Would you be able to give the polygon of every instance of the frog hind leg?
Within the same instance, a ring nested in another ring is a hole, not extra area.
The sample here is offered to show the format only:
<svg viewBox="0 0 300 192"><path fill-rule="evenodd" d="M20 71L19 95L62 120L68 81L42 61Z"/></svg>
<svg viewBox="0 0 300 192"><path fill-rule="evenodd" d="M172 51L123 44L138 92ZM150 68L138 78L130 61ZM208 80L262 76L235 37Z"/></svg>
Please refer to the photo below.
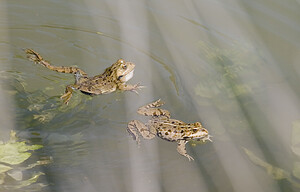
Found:
<svg viewBox="0 0 300 192"><path fill-rule="evenodd" d="M129 122L127 127L127 131L133 136L134 140L136 140L139 146L140 143L139 134L141 134L143 138L147 139L151 139L155 137L156 133L156 130L154 128L150 127L150 129L143 123L137 120L133 120Z"/></svg>
<svg viewBox="0 0 300 192"><path fill-rule="evenodd" d="M26 49L25 51L27 55L27 58L32 61L38 64L40 64L49 69L54 71L64 73L68 73L75 74L79 72L81 74L79 75L85 76L88 74L79 68L75 67L73 67L55 66L51 65L48 61L44 60L42 56L38 53L32 49Z"/></svg>
<svg viewBox="0 0 300 192"><path fill-rule="evenodd" d="M153 116L157 117L160 116L164 116L168 118L170 118L170 112L164 109L155 108L158 107L164 104L160 99L156 101L147 105L140 107L137 112L142 115L149 116Z"/></svg>
<svg viewBox="0 0 300 192"><path fill-rule="evenodd" d="M194 160L193 157L192 157L189 155L187 153L185 145L186 145L187 141L183 140L179 140L178 142L177 149L178 153L188 158L190 160L188 161Z"/></svg>
<svg viewBox="0 0 300 192"><path fill-rule="evenodd" d="M149 116L156 116L156 117L160 116L164 116L168 118L170 118L170 112L164 109L162 109L156 108L164 105L164 101L163 103L160 98L156 101L146 105L139 108L137 112L142 115Z"/></svg>
<svg viewBox="0 0 300 192"><path fill-rule="evenodd" d="M150 109L148 108L156 108L161 106L165 104L162 100L161 102L161 99L159 99L155 101L140 108Z"/></svg>
<svg viewBox="0 0 300 192"><path fill-rule="evenodd" d="M67 85L65 91L65 92L60 98L63 100L64 104L68 104L68 103L72 96L73 90L73 89L77 89L78 87L78 85L74 84L69 84L71 85Z"/></svg>

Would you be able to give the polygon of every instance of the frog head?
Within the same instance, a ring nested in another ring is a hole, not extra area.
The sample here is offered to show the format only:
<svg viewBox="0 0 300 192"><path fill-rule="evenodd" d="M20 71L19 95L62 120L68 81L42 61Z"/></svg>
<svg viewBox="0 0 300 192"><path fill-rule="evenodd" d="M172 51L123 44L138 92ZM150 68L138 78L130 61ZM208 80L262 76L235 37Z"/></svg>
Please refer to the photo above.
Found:
<svg viewBox="0 0 300 192"><path fill-rule="evenodd" d="M191 134L189 135L190 139L193 139L202 140L203 142L207 140L212 141L210 138L211 137L206 129L202 127L201 123L199 122L195 122L197 123L194 123L191 130Z"/></svg>
<svg viewBox="0 0 300 192"><path fill-rule="evenodd" d="M119 59L115 64L115 72L117 80L121 81L122 82L126 82L132 78L133 77L134 67L135 69L135 64L131 62L126 62L122 59Z"/></svg>

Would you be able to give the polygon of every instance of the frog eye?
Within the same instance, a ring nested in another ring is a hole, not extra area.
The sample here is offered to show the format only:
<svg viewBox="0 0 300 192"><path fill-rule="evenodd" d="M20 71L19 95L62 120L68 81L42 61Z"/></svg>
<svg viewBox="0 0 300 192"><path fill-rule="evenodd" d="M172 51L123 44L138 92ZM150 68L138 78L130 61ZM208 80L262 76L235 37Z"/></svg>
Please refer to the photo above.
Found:
<svg viewBox="0 0 300 192"><path fill-rule="evenodd" d="M192 130L195 134L198 130L199 129L192 129Z"/></svg>
<svg viewBox="0 0 300 192"><path fill-rule="evenodd" d="M125 71L127 69L127 65L123 65L122 67Z"/></svg>

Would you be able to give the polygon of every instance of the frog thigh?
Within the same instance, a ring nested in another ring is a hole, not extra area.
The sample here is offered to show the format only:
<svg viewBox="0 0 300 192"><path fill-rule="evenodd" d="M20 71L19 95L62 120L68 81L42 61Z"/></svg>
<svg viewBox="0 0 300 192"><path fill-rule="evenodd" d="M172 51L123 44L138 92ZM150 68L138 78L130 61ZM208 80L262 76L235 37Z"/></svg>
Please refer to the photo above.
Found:
<svg viewBox="0 0 300 192"><path fill-rule="evenodd" d="M129 133L130 133L134 136L138 143L139 143L138 133L140 133L141 134L143 138L147 139L151 139L155 137L156 133L155 129L151 128L151 130L144 124L141 122L137 120L133 120L129 122L128 125L127 129Z"/></svg>

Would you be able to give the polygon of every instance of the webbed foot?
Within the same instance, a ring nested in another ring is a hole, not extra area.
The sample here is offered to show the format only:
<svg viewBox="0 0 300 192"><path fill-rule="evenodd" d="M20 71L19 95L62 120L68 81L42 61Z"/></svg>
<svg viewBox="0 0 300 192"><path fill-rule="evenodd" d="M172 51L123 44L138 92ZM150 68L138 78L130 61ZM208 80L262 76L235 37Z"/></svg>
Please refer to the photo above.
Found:
<svg viewBox="0 0 300 192"><path fill-rule="evenodd" d="M68 105L70 98L71 100L72 94L71 92L71 94L67 93L66 93L59 98L62 99L64 104Z"/></svg>
<svg viewBox="0 0 300 192"><path fill-rule="evenodd" d="M131 90L129 91L132 91L136 93L136 94L140 94L138 92L138 90L142 90L141 89L146 87L141 85L140 84L140 83L133 85Z"/></svg>
<svg viewBox="0 0 300 192"><path fill-rule="evenodd" d="M65 94L63 94L60 98L63 100L64 104L68 104L68 103L72 96L73 90L74 87L72 87L77 85L69 85L66 87Z"/></svg>
<svg viewBox="0 0 300 192"><path fill-rule="evenodd" d="M27 58L32 61L36 63L41 63L39 62L43 61L43 59L41 55L40 55L32 49L25 49L26 55L27 53Z"/></svg>
<svg viewBox="0 0 300 192"><path fill-rule="evenodd" d="M138 133L138 131L136 127L136 123L135 121L137 120L133 120L129 122L127 126L127 130L128 132L133 138L137 143L138 147L140 144L140 139Z"/></svg>

